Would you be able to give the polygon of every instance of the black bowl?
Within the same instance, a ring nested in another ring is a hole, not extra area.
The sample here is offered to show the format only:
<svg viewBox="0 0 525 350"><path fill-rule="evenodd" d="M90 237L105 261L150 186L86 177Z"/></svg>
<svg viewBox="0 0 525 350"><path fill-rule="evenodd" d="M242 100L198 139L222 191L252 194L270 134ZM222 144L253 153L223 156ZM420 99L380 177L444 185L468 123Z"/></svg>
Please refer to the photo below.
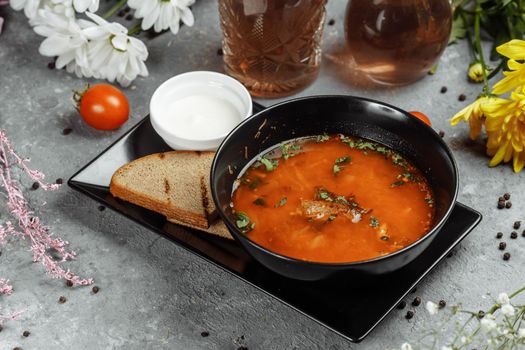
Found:
<svg viewBox="0 0 525 350"><path fill-rule="evenodd" d="M255 259L273 271L291 278L303 280L317 280L341 273L380 274L389 272L399 269L421 254L436 236L451 212L456 200L458 188L458 178L456 164L448 147L433 129L401 109L373 100L349 96L317 96L292 100L272 106L254 115L237 126L226 138L217 151L211 170L211 187L213 200L221 216L232 235ZM300 260L284 256L271 251L255 243L237 229L230 204L233 185L239 174L253 158L277 144L292 139L308 136L319 135L324 133L363 137L385 145L397 151L424 172L433 190L436 209L435 221L431 230L416 242L400 250L388 255L368 260L348 263L319 263Z"/></svg>

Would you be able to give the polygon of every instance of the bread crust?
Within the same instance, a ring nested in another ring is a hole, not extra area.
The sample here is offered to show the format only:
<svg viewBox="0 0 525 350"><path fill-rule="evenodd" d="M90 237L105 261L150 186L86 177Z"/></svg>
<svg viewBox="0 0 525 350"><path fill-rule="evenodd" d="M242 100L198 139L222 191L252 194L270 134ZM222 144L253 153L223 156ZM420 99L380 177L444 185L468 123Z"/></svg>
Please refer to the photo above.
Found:
<svg viewBox="0 0 525 350"><path fill-rule="evenodd" d="M205 230L210 228L210 224L216 216L216 210L212 203L208 197L207 182L204 176L200 176L199 183L201 187L200 192L201 193L200 204L202 204L202 213L198 213L182 208L178 207L176 203L171 203L168 196L168 202L142 193L138 193L128 188L118 180L123 179L129 169L150 158L157 157L164 161L168 155L185 154L191 154L199 157L203 155L210 156L215 152L181 151L173 151L169 152L152 154L135 160L122 166L113 174L110 185L110 192L113 196L162 214L168 218L173 218L180 223L192 227ZM165 180L163 191L169 191L171 186L169 182Z"/></svg>

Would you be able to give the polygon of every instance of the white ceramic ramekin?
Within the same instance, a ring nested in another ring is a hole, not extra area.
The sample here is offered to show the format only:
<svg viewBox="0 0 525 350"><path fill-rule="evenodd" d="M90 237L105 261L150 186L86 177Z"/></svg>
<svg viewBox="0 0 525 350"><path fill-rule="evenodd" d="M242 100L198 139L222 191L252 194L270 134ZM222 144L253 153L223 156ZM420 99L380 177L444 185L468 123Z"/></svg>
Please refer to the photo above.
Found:
<svg viewBox="0 0 525 350"><path fill-rule="evenodd" d="M169 102L204 92L209 95L229 101L239 113L241 122L252 114L252 100L250 95L246 88L238 81L226 75L220 73L208 71L194 71L175 76L169 79L159 86L153 95L150 101L150 116L152 125L155 130L164 140L168 145L174 149L181 150L215 150L220 144L228 133L217 134L212 137L205 138L193 139L187 135L183 135L166 122L166 113L176 113L176 111L169 111Z"/></svg>

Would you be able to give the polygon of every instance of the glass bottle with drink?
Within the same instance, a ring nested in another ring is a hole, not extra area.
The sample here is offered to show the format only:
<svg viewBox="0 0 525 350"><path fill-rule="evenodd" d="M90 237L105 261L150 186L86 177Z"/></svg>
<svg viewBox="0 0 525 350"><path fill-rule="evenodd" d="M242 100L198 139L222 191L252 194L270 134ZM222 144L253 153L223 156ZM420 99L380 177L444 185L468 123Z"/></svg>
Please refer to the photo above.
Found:
<svg viewBox="0 0 525 350"><path fill-rule="evenodd" d="M401 85L413 82L423 77L435 64L447 45L451 29L452 14L449 0L350 0L347 7L345 22L345 31L347 44L357 70L362 72L377 83L391 85Z"/></svg>

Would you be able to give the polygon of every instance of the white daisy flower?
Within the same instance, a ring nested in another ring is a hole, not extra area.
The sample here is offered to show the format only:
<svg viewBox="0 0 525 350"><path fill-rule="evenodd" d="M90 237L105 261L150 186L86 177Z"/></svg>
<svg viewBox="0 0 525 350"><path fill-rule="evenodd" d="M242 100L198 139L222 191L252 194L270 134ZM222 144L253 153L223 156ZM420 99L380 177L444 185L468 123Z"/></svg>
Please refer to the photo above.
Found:
<svg viewBox="0 0 525 350"><path fill-rule="evenodd" d="M510 303L510 299L507 293L500 293L497 298L497 303L501 305L508 304Z"/></svg>
<svg viewBox="0 0 525 350"><path fill-rule="evenodd" d="M54 26L53 22L48 18L48 14L53 13L61 17L65 20L70 19L75 19L75 11L73 8L72 0L45 0L41 2L40 7L36 14L29 21L30 25L34 27L43 25L48 26Z"/></svg>
<svg viewBox="0 0 525 350"><path fill-rule="evenodd" d="M439 307L437 304L431 301L427 301L426 306L425 306L427 311L431 314L429 315L434 315L438 313Z"/></svg>
<svg viewBox="0 0 525 350"><path fill-rule="evenodd" d="M52 9L55 13L63 15L63 16L73 18L75 15L75 11L73 8L73 0L11 0L10 3L11 7L15 10L21 10L23 9L26 16L30 20L29 22L32 26L36 25L39 10L48 8Z"/></svg>
<svg viewBox="0 0 525 350"><path fill-rule="evenodd" d="M521 339L525 339L525 328L520 328L518 331L518 338Z"/></svg>
<svg viewBox="0 0 525 350"><path fill-rule="evenodd" d="M82 13L88 10L91 12L95 12L98 10L99 6L99 0L73 0L74 7L77 12Z"/></svg>
<svg viewBox="0 0 525 350"><path fill-rule="evenodd" d="M78 21L73 18L68 18L56 13L50 8L46 8L38 11L38 15L35 20L37 22L34 28L36 33L46 37L39 47L39 51L43 56L54 57L58 57L55 63L57 69L61 69L65 67L68 72L74 73L79 77L90 77L92 74L88 60L88 39L84 33L84 29L95 25L87 21L80 20Z"/></svg>
<svg viewBox="0 0 525 350"><path fill-rule="evenodd" d="M17 11L22 10L23 8L25 16L31 19L35 17L39 8L40 8L41 4L43 0L10 0L10 4L13 9Z"/></svg>
<svg viewBox="0 0 525 350"><path fill-rule="evenodd" d="M134 79L138 76L148 76L148 71L144 62L148 56L148 52L146 47L143 42L136 38L127 35L128 31L125 27L118 23L110 23L99 16L90 12L86 12L87 16L94 21L97 25L85 29L84 32L90 41L88 45L90 68L92 69L94 77L107 79L111 82L116 81L125 87L129 86Z"/></svg>
<svg viewBox="0 0 525 350"><path fill-rule="evenodd" d="M128 6L136 10L135 15L136 18L143 18L141 26L143 30L154 28L155 32L160 32L169 28L174 35L178 33L181 21L186 25L191 27L194 23L194 17L189 7L195 3L195 0L128 0Z"/></svg>
<svg viewBox="0 0 525 350"><path fill-rule="evenodd" d="M408 343L403 343L401 347L401 350L413 350L412 346Z"/></svg>
<svg viewBox="0 0 525 350"><path fill-rule="evenodd" d="M506 304L501 307L502 314L506 316L512 316L515 314L515 310L514 307L510 304Z"/></svg>
<svg viewBox="0 0 525 350"><path fill-rule="evenodd" d="M485 317L480 321L480 325L481 329L484 333L489 333L496 329L497 325L495 321L487 317Z"/></svg>

